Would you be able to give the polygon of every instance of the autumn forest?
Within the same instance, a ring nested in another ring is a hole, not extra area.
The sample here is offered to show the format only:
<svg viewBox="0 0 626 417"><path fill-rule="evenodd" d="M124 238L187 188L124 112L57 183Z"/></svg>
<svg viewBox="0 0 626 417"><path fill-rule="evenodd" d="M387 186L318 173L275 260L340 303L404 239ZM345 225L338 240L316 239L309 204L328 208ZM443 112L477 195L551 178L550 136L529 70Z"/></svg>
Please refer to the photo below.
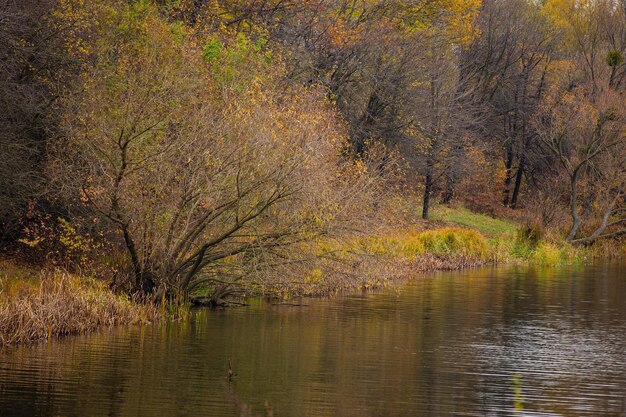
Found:
<svg viewBox="0 0 626 417"><path fill-rule="evenodd" d="M185 307L192 304L225 305L248 293L286 299L297 296L333 294L346 289L380 288L417 271L460 268L488 263L513 262L564 263L599 256L623 256L626 227L626 0L0 0L0 254L2 275L0 313L0 344L50 337L50 324L38 328L33 317L44 313L64 324L55 296L76 307L98 304L111 315L105 323L138 322L169 314L184 316ZM93 310L78 327L58 327L57 334L81 332L103 325L102 311Z"/></svg>

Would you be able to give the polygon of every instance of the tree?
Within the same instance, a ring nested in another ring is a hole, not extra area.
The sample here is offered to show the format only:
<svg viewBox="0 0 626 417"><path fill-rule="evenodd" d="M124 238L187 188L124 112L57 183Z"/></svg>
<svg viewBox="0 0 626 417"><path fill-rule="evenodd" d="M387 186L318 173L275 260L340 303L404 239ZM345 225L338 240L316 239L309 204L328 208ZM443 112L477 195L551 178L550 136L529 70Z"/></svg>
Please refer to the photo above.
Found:
<svg viewBox="0 0 626 417"><path fill-rule="evenodd" d="M370 145L381 143L391 149L399 149L424 179L426 208L429 202L436 178L445 173L449 190L448 195L453 195L454 175L451 164L446 163L447 169L440 166L446 154L462 159L464 140L453 140L464 136L459 118L459 107L456 82L457 50L471 40L474 21L480 2L476 0L445 0L409 2L393 0L369 1L307 1L294 3L245 1L220 3L224 24L254 34L266 30L274 41L287 51L290 61L290 79L306 84L319 82L328 90L328 96L348 123L353 154L357 158L364 158ZM454 129L449 126L452 120L459 121ZM213 13L207 5L205 15Z"/></svg>
<svg viewBox="0 0 626 417"><path fill-rule="evenodd" d="M590 82L589 84L572 87L545 103L534 121L540 140L545 149L557 157L567 176L569 187L569 209L572 220L572 225L567 236L567 240L576 243L593 243L596 239L618 236L626 233L624 226L626 219L620 216L626 211L624 197L626 190L626 119L624 96L610 89L609 85ZM579 236L583 223L580 212L584 193L588 195L597 193L601 195L599 207L601 222L588 236Z"/></svg>
<svg viewBox="0 0 626 417"><path fill-rule="evenodd" d="M95 28L102 38L85 62L85 74L79 87L65 93L61 101L63 113L62 137L57 141L49 170L76 209L85 210L116 231L107 238L125 252L124 260L135 291L148 295L157 287L162 294L185 297L202 286L213 285L229 288L252 266L257 268L274 263L294 246L317 237L346 216L342 213L358 193L341 182L340 158L344 144L331 109L323 104L323 98L312 88L281 89L276 86L282 70L280 63L273 63L258 42L240 34L224 43L213 38L200 38L162 23L152 5L141 3L122 6L103 22L114 25L112 29Z"/></svg>
<svg viewBox="0 0 626 417"><path fill-rule="evenodd" d="M544 148L557 158L568 179L569 187L569 211L573 223L566 238L572 242L589 244L600 238L623 235L622 227L624 222L620 215L624 210L624 160L626 152L624 148L624 68L622 58L626 40L626 34L623 23L626 9L623 1L574 2L554 0L547 2L544 8L545 13L563 34L564 44L560 51L560 73L552 76L551 97L542 104L541 112L535 118Z"/></svg>
<svg viewBox="0 0 626 417"><path fill-rule="evenodd" d="M54 132L55 121L50 109L55 97L54 87L70 64L60 43L61 35L50 23L50 11L55 4L54 0L34 0L30 1L0 0L0 147L3 151L0 155L0 240L17 237L19 216L24 212L29 201L41 195L45 184L42 168L45 157L46 139Z"/></svg>
<svg viewBox="0 0 626 417"><path fill-rule="evenodd" d="M465 53L461 65L462 88L475 103L484 103L484 123L483 134L495 139L495 144L502 151L505 174L503 196L503 205L514 208L518 206L520 192L526 171L536 169L535 164L541 161L535 159L536 148L535 137L529 122L547 87L547 77L552 67L558 36L538 4L520 0L509 0L504 2L486 1L483 5L477 25L481 33Z"/></svg>
<svg viewBox="0 0 626 417"><path fill-rule="evenodd" d="M473 21L476 15L478 4L474 2L442 2L430 5L432 15L428 12L425 19L420 13L410 28L411 40L419 46L418 52L412 55L412 63L415 68L409 83L410 87L404 94L410 97L410 108L404 109L403 114L410 119L409 127L405 132L411 143L416 149L414 164L424 179L423 190L422 218L427 219L435 185L441 177L446 177L446 195L447 203L452 198L456 172L454 166L462 159L469 141L470 129L474 116L460 88L459 53L472 39Z"/></svg>

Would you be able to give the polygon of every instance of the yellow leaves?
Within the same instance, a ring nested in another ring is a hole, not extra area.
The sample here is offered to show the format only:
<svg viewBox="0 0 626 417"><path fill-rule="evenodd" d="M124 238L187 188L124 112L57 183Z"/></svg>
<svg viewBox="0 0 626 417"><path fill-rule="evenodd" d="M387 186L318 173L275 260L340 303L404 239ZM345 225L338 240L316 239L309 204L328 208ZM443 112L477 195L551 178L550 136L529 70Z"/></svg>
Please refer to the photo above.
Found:
<svg viewBox="0 0 626 417"><path fill-rule="evenodd" d="M557 28L566 30L570 28L576 15L580 14L580 11L588 6L590 0L547 0L542 8L542 12L552 23Z"/></svg>
<svg viewBox="0 0 626 417"><path fill-rule="evenodd" d="M364 160L360 159L358 159L354 161L353 165L354 171L358 174L365 174L368 170L367 164L366 164Z"/></svg>
<svg viewBox="0 0 626 417"><path fill-rule="evenodd" d="M332 221L335 217L334 213L332 212L326 212L324 213L320 213L314 214L310 216L313 221L313 222L317 227L321 227Z"/></svg>
<svg viewBox="0 0 626 417"><path fill-rule="evenodd" d="M61 233L60 234L59 240L70 252L73 251L83 250L87 247L86 243L77 233L74 227L72 227L68 221L60 217L59 216L58 221Z"/></svg>
<svg viewBox="0 0 626 417"><path fill-rule="evenodd" d="M119 6L116 2L101 0L58 0L51 14L54 19L53 24L63 36L67 54L71 57L83 61L96 52L98 46L97 41L99 37L105 34L111 36L117 33L110 29L112 25L119 21Z"/></svg>
<svg viewBox="0 0 626 417"><path fill-rule="evenodd" d="M37 247L41 242L45 240L43 237L35 237L37 238L30 239L26 238L21 238L17 241L28 246L32 248ZM25 232L28 232L28 229L26 229Z"/></svg>
<svg viewBox="0 0 626 417"><path fill-rule="evenodd" d="M440 32L456 43L462 45L469 43L476 35L474 28L474 23L478 15L482 0L436 0L426 4L420 3L406 8L405 30L407 33L418 32Z"/></svg>
<svg viewBox="0 0 626 417"><path fill-rule="evenodd" d="M96 243L92 238L81 236L73 226L65 219L60 216L57 220L59 228L59 234L58 241L64 246L70 256L76 256L82 262L87 262L88 259L87 254L91 250L103 247L101 243Z"/></svg>
<svg viewBox="0 0 626 417"><path fill-rule="evenodd" d="M322 269L316 268L312 270L311 270L307 276L305 276L304 281L308 283L310 282L313 283L318 283L322 281L323 273Z"/></svg>
<svg viewBox="0 0 626 417"><path fill-rule="evenodd" d="M542 8L542 13L549 18L553 25L560 28L564 28L568 26L568 19L569 12L573 9L576 2L575 0L547 0Z"/></svg>
<svg viewBox="0 0 626 417"><path fill-rule="evenodd" d="M450 37L457 43L463 45L471 42L476 34L473 27L479 11L482 0L445 0L446 8L448 12L446 29Z"/></svg>
<svg viewBox="0 0 626 417"><path fill-rule="evenodd" d="M52 14L55 19L59 30L63 32L65 41L66 49L68 56L86 58L90 51L89 47L79 34L88 29L90 25L90 14L88 10L85 6L85 0L60 0Z"/></svg>
<svg viewBox="0 0 626 417"><path fill-rule="evenodd" d="M542 13L548 20L562 35L566 46L578 48L596 36L589 36L597 32L600 27L605 26L610 26L612 18L616 17L618 21L623 22L623 17L619 16L619 8L612 7L611 2L600 2L593 0L547 0L542 9Z"/></svg>

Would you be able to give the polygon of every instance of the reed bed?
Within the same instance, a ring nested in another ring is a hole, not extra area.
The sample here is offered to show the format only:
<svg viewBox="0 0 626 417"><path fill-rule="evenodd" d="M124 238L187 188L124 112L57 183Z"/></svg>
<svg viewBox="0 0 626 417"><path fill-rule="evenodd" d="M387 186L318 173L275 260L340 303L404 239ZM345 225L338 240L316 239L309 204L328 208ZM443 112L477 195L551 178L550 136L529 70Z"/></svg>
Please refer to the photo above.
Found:
<svg viewBox="0 0 626 417"><path fill-rule="evenodd" d="M16 279L4 275L0 280L0 346L47 340L60 336L82 334L101 328L125 324L134 324L147 323L158 319L159 313L155 306L136 303L125 296L113 294L103 282L91 279L82 279L62 271L42 271L32 280Z"/></svg>

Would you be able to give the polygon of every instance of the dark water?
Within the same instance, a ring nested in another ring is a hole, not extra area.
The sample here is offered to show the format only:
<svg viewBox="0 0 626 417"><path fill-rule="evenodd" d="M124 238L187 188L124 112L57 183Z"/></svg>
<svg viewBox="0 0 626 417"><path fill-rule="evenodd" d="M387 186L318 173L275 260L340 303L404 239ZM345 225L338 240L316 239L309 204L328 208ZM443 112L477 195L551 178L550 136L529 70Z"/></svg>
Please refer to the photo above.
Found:
<svg viewBox="0 0 626 417"><path fill-rule="evenodd" d="M430 275L397 290L325 300L306 300L307 306L274 306L257 302L249 307L197 312L191 322L143 328L121 329L0 353L0 416L225 416L248 415L303 416L495 416L506 415L549 416L626 416L626 264L554 269L490 269ZM235 376L230 386L226 381L228 358L232 358Z"/></svg>

